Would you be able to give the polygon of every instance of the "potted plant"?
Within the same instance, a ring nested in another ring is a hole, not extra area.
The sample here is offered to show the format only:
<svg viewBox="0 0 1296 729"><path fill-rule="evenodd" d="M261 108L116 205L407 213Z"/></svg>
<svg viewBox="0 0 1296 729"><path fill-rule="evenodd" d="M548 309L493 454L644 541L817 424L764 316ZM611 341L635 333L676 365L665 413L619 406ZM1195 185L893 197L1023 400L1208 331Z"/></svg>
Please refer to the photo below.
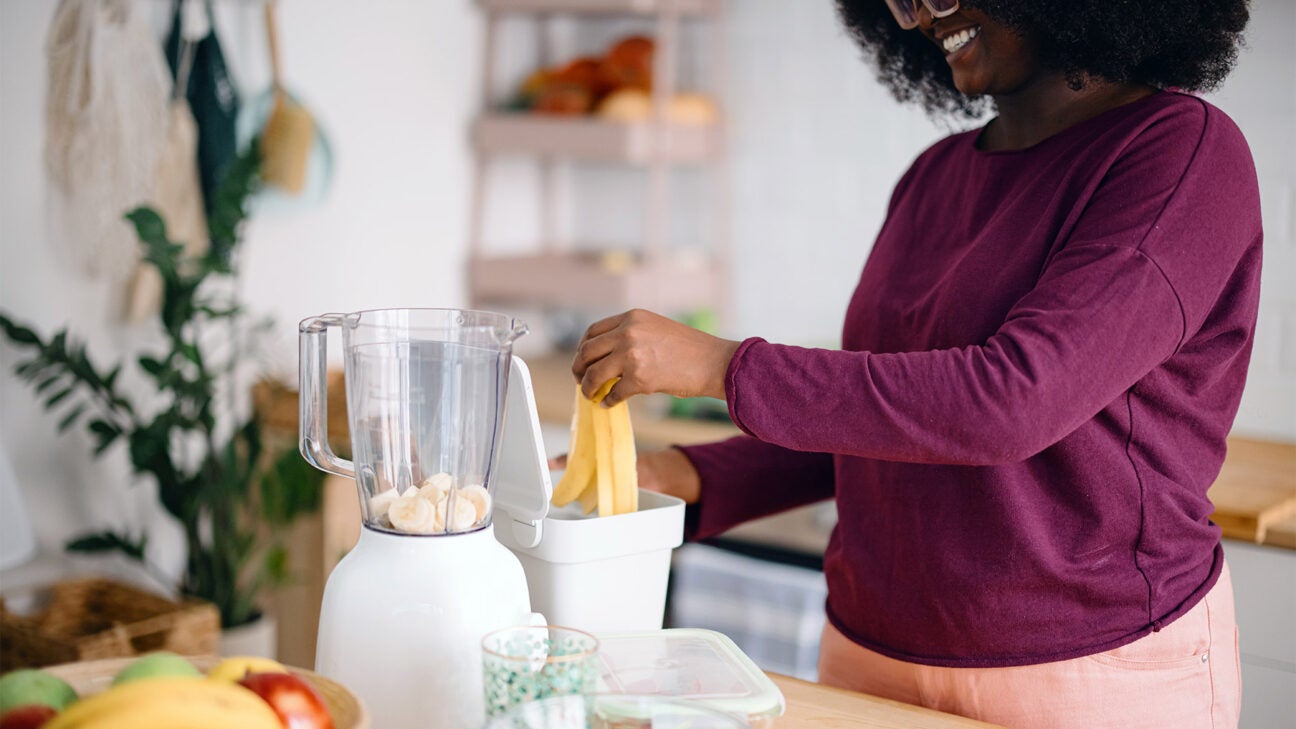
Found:
<svg viewBox="0 0 1296 729"><path fill-rule="evenodd" d="M31 356L15 365L15 373L34 388L47 410L62 412L57 428L61 433L81 423L93 439L95 457L114 447L127 447L133 473L154 479L162 507L182 525L188 554L177 592L216 604L225 630L254 623L260 616L257 600L264 588L284 582L288 576L287 553L281 537L295 518L319 508L321 474L299 457L294 444L267 455L257 417L223 407L219 394L240 386L239 375L244 369L243 342L254 334L233 286L234 261L250 196L258 189L260 160L255 141L230 167L209 216L210 248L200 257L185 257L182 246L170 240L162 217L146 206L126 214L144 248L144 259L159 272L165 288L158 316L166 345L159 351L140 353L134 362L154 390L145 397L132 397L118 382L121 363L106 372L93 363L84 346L63 329L46 338L0 313L0 327L8 341ZM144 564L147 535L108 530L73 538L66 547L77 552L119 552ZM219 356L209 352L211 340L219 338L223 352Z"/></svg>

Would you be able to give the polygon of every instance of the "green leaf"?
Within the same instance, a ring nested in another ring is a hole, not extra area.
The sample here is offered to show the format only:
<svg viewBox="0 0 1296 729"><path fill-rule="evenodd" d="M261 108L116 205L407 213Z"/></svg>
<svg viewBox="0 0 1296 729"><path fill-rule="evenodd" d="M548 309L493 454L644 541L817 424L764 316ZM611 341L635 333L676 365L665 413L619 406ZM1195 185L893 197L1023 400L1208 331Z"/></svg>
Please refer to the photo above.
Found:
<svg viewBox="0 0 1296 729"><path fill-rule="evenodd" d="M115 426L101 419L95 419L90 421L87 427L96 438L97 442L93 452L94 457L98 457L114 443L121 434L121 430Z"/></svg>
<svg viewBox="0 0 1296 729"><path fill-rule="evenodd" d="M41 345L41 341L38 335L30 329L16 324L4 315L0 315L0 326L3 327L6 337L12 342L19 345Z"/></svg>
<svg viewBox="0 0 1296 729"><path fill-rule="evenodd" d="M64 388L57 392L46 400L45 405L45 409L52 409L60 402L68 397L75 389L75 384Z"/></svg>
<svg viewBox="0 0 1296 729"><path fill-rule="evenodd" d="M202 361L201 355L198 349L195 345L188 343L180 343L177 348L183 357L194 364L201 365Z"/></svg>
<svg viewBox="0 0 1296 729"><path fill-rule="evenodd" d="M92 455L97 458L111 446L117 439L117 434L101 436L92 453Z"/></svg>
<svg viewBox="0 0 1296 729"><path fill-rule="evenodd" d="M154 209L141 206L127 213L124 217L134 225L138 238L144 243L167 242L167 237L165 221Z"/></svg>
<svg viewBox="0 0 1296 729"><path fill-rule="evenodd" d="M145 549L147 544L147 537L143 536L133 540L127 536L111 531L104 531L78 537L71 540L64 546L67 551L86 553L98 553L112 551L118 551L136 560L143 561Z"/></svg>
<svg viewBox="0 0 1296 729"><path fill-rule="evenodd" d="M63 417L57 425L57 430L60 434L64 432L75 423L78 418L82 415L86 408L86 404L82 403L77 405L74 409Z"/></svg>
<svg viewBox="0 0 1296 729"><path fill-rule="evenodd" d="M267 523L276 526L287 526L298 517L317 511L320 507L325 474L305 461L296 449L286 448L277 455L271 467L262 477L260 481L262 511L261 516Z"/></svg>
<svg viewBox="0 0 1296 729"><path fill-rule="evenodd" d="M269 584L276 586L285 584L290 577L289 566L289 555L287 549L282 545L275 545L266 552L263 564L263 569Z"/></svg>
<svg viewBox="0 0 1296 729"><path fill-rule="evenodd" d="M236 305L222 308L217 308L210 305L203 304L198 306L197 310L205 314L214 319L230 318L242 313L243 308Z"/></svg>
<svg viewBox="0 0 1296 729"><path fill-rule="evenodd" d="M121 365L116 365L102 381L103 389L110 391L114 389L116 380L122 369Z"/></svg>
<svg viewBox="0 0 1296 729"><path fill-rule="evenodd" d="M62 372L48 377L35 386L35 391L39 394L47 390L62 378Z"/></svg>
<svg viewBox="0 0 1296 729"><path fill-rule="evenodd" d="M138 358L138 363L145 372L156 377L166 369L166 365L152 356L142 356Z"/></svg>
<svg viewBox="0 0 1296 729"><path fill-rule="evenodd" d="M33 359L20 362L15 367L14 372L20 377L24 379L32 379L39 376L51 363L39 356Z"/></svg>

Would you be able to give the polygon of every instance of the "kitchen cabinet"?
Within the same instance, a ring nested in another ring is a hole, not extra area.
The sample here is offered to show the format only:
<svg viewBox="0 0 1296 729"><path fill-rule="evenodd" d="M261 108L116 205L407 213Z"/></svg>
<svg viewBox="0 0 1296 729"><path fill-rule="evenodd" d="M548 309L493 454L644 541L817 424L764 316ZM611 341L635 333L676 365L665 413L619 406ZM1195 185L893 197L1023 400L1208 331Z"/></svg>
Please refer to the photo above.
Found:
<svg viewBox="0 0 1296 729"><path fill-rule="evenodd" d="M1243 684L1241 729L1286 729L1292 726L1292 717L1296 716L1296 550L1229 540L1223 544L1233 583Z"/></svg>
<svg viewBox="0 0 1296 729"><path fill-rule="evenodd" d="M708 308L726 319L730 249L727 216L728 189L722 113L709 123L681 122L668 113L677 87L684 22L705 21L709 93L723 89L723 0L477 0L485 15L485 40L482 53L482 111L471 129L474 157L468 274L470 300L479 308L498 303L554 309L622 310L637 307L675 315ZM537 50L536 69L554 66L551 20L558 16L580 18L636 18L651 25L655 48L652 63L651 111L638 121L611 121L592 114L564 116L501 110L503 95L495 88L502 21L512 16L533 19ZM644 224L637 249L618 249L597 241L574 240L558 228L559 209L564 206L557 174L568 167L586 161L641 170L646 178L642 200ZM493 210L488 180L493 161L519 155L538 165L538 229L530 251L492 252L484 227ZM681 165L705 168L713 189L707 245L671 246L672 172Z"/></svg>

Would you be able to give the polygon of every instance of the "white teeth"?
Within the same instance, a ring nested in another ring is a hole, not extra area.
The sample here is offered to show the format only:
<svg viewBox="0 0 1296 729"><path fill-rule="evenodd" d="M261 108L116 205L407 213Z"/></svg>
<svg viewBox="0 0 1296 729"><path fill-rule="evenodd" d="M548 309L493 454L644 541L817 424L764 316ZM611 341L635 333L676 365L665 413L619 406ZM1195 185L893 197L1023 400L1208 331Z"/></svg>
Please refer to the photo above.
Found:
<svg viewBox="0 0 1296 729"><path fill-rule="evenodd" d="M942 40L944 50L947 54L958 50L978 35L979 28L975 28L966 29L949 36Z"/></svg>

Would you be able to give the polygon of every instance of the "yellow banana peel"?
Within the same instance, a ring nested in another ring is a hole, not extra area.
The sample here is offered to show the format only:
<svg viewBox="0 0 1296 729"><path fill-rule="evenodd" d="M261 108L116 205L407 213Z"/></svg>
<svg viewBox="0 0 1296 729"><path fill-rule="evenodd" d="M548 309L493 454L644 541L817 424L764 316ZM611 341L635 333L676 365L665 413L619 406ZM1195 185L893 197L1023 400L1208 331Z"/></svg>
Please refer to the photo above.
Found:
<svg viewBox="0 0 1296 729"><path fill-rule="evenodd" d="M628 406L624 401L608 408L597 406L620 378L615 378L603 384L592 398L585 398L577 385L566 472L554 490L552 501L557 507L578 500L585 514L598 510L599 517L638 511L638 495L635 446Z"/></svg>

